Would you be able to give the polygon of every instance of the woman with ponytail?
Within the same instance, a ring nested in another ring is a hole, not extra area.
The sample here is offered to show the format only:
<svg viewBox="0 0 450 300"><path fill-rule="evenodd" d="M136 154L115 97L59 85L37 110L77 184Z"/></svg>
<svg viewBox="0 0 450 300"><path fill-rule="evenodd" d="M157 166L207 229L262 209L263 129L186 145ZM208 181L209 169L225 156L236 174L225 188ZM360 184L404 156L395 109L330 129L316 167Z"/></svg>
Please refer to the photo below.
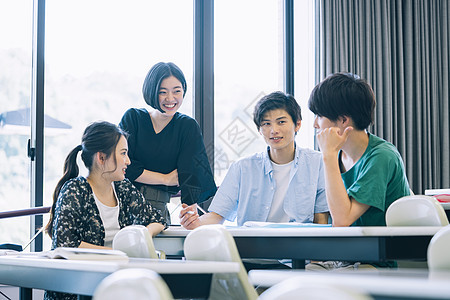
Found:
<svg viewBox="0 0 450 300"><path fill-rule="evenodd" d="M47 224L46 231L52 239L52 249L59 247L104 248L111 248L114 235L123 227L134 224L146 226L153 237L168 226L159 211L155 209L131 183L125 176L126 169L130 163L126 133L115 125L107 122L96 122L89 125L84 132L81 145L74 148L67 157L64 164L64 174L55 188L49 223ZM87 177L78 176L77 156L80 151L84 164L89 171ZM46 292L45 299L77 299L76 295Z"/></svg>
<svg viewBox="0 0 450 300"><path fill-rule="evenodd" d="M47 224L46 231L52 239L52 248L61 247L83 247L87 248L110 247L115 233L125 226L135 224L146 225L153 236L157 234L167 226L159 211L155 209L145 201L142 195L125 177L126 167L130 164L126 134L115 125L107 122L94 122L85 129L82 139L82 144L74 148L67 157L64 164L64 174L55 188L49 223ZM89 172L87 177L78 176L77 156L80 151L84 163Z"/></svg>

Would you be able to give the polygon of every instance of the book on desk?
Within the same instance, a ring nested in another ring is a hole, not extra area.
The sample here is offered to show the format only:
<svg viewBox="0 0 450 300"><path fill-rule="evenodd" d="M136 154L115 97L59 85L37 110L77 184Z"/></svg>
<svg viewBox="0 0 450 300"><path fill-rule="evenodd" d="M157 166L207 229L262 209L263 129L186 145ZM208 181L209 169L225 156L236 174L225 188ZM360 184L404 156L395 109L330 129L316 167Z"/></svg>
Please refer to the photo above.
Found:
<svg viewBox="0 0 450 300"><path fill-rule="evenodd" d="M425 190L425 195L435 197L439 202L444 203L450 203L450 188L446 189L429 189Z"/></svg>
<svg viewBox="0 0 450 300"><path fill-rule="evenodd" d="M38 252L9 252L5 255L13 255L19 257L32 257L39 258L58 259L77 260L81 260L114 261L129 261L128 255L122 251L117 250L101 249L79 248L59 247L53 250Z"/></svg>

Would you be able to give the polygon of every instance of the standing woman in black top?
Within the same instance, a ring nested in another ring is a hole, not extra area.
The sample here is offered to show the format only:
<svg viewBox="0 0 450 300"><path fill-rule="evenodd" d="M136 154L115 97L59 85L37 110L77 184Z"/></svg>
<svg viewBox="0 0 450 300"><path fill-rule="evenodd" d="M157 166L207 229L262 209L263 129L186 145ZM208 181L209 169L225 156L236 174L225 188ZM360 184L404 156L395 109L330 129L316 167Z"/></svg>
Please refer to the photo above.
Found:
<svg viewBox="0 0 450 300"><path fill-rule="evenodd" d="M143 86L143 96L149 108L132 108L126 111L119 125L123 129L129 133L129 155L131 162L126 175L140 190L146 199L150 201L153 206L161 211L168 224L170 224L170 214L167 207L171 194L176 194L181 188L181 202L189 205L202 202L214 195L217 189L207 157L203 140L198 123L193 118L178 112L186 92L187 85L183 72L173 63L159 62L152 67L146 76Z"/></svg>

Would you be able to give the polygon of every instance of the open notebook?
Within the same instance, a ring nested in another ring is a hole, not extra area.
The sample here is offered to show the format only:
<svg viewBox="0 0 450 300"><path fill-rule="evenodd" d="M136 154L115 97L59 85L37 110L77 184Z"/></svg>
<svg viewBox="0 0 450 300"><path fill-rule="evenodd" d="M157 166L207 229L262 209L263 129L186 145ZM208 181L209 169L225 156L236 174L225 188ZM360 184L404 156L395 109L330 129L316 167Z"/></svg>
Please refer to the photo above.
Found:
<svg viewBox="0 0 450 300"><path fill-rule="evenodd" d="M107 260L122 261L128 261L129 259L127 255L123 252L118 250L100 249L76 248L63 247L59 247L53 250L38 252L22 252L10 253L7 255L14 255L18 257L26 257L43 258L56 259L79 260L94 260L103 261Z"/></svg>
<svg viewBox="0 0 450 300"><path fill-rule="evenodd" d="M57 259L92 260L128 260L128 256L123 252L118 250L98 249L76 248L59 247L53 250L45 252L45 256L50 258Z"/></svg>

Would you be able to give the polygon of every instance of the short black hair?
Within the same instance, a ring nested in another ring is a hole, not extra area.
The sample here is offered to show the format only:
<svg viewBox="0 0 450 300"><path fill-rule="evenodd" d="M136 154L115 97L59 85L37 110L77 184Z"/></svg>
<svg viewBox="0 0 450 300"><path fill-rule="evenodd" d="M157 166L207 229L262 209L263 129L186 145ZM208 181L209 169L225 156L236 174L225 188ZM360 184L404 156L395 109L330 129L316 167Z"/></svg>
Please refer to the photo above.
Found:
<svg viewBox="0 0 450 300"><path fill-rule="evenodd" d="M339 117L348 116L353 120L356 129L361 130L367 129L369 125L373 124L376 101L374 93L370 85L364 80L357 75L350 73L335 73L330 75L317 85L316 85L311 93L308 103L308 107L314 114L325 117L333 121L337 121Z"/></svg>
<svg viewBox="0 0 450 300"><path fill-rule="evenodd" d="M183 98L185 94L187 87L186 80L184 75L180 68L171 62L166 63L162 62L159 62L152 67L147 74L143 84L143 88L142 90L144 98L147 104L163 113L165 112L160 108L159 99L159 91L161 83L163 80L171 76L173 76L181 82L183 90Z"/></svg>
<svg viewBox="0 0 450 300"><path fill-rule="evenodd" d="M253 120L259 132L261 124L263 118L267 112L278 109L284 109L291 116L292 120L296 125L299 120L302 120L301 109L299 105L293 96L280 91L276 91L264 96L259 100L255 106L253 116Z"/></svg>

